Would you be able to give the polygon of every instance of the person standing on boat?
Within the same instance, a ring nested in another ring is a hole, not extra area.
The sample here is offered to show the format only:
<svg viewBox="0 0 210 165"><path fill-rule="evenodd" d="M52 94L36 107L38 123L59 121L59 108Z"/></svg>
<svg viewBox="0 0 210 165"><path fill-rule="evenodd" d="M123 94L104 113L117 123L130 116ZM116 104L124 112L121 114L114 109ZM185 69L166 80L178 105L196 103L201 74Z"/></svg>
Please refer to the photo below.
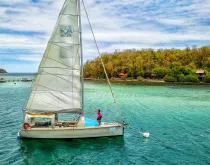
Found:
<svg viewBox="0 0 210 165"><path fill-rule="evenodd" d="M98 109L97 116L97 120L99 124L100 126L101 124L102 114L100 109Z"/></svg>

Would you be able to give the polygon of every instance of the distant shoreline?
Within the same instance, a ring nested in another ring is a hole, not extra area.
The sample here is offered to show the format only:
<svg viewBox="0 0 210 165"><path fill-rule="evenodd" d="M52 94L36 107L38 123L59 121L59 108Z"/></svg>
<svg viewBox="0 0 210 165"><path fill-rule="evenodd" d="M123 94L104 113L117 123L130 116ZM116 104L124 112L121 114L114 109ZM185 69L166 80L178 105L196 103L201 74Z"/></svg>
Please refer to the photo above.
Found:
<svg viewBox="0 0 210 165"><path fill-rule="evenodd" d="M3 74L7 73L8 72L4 69L0 68L0 73Z"/></svg>
<svg viewBox="0 0 210 165"><path fill-rule="evenodd" d="M175 85L210 85L210 83L205 83L201 82L200 84L200 82L196 83L188 82L166 82L162 80L151 79L143 80L145 81L131 80L124 80L110 79L110 82L114 84L120 83L118 84L134 85L147 85L154 86L161 85L159 86ZM108 81L105 79L85 79L86 82L90 81L91 82L97 82L99 83L104 82L104 83Z"/></svg>

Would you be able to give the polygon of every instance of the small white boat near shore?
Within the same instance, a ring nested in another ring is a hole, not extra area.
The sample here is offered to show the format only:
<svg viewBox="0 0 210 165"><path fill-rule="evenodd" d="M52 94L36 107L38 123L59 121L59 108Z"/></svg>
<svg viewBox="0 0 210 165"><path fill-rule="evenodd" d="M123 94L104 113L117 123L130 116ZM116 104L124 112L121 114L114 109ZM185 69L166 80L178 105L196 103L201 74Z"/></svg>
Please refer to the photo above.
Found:
<svg viewBox="0 0 210 165"><path fill-rule="evenodd" d="M0 83L5 83L6 81L4 78L0 78Z"/></svg>
<svg viewBox="0 0 210 165"><path fill-rule="evenodd" d="M25 78L21 78L21 82L31 82L32 80L33 79Z"/></svg>

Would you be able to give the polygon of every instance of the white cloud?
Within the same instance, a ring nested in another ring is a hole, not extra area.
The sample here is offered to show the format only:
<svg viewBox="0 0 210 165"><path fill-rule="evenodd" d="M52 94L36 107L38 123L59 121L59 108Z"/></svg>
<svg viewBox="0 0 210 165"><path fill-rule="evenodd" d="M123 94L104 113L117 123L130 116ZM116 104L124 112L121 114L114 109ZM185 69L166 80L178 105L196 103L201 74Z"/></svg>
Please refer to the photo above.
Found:
<svg viewBox="0 0 210 165"><path fill-rule="evenodd" d="M131 43L148 43L152 44L163 43L169 43L173 41L178 41L197 40L209 40L209 36L208 36L204 34L192 34L172 33L165 33L156 31L150 32L152 31L131 31L133 32L125 31L120 31L116 32L107 32L95 33L95 35L98 41L105 42L112 42ZM86 35L84 35L84 39L89 40L93 39L92 38L92 36L90 33Z"/></svg>
<svg viewBox="0 0 210 165"><path fill-rule="evenodd" d="M12 5L21 3L25 3L28 4L29 2L29 0L10 0L12 1L4 0L0 0L0 4Z"/></svg>
<svg viewBox="0 0 210 165"><path fill-rule="evenodd" d="M30 36L16 35L0 34L0 49L14 49L18 50L22 49L25 50L29 50L32 54L37 53L43 54L44 51L47 43L47 42L45 39L44 41L39 38L38 38L34 36L32 37Z"/></svg>
<svg viewBox="0 0 210 165"><path fill-rule="evenodd" d="M35 61L40 62L42 57L39 53L38 55L21 55L17 58L18 60L29 61Z"/></svg>
<svg viewBox="0 0 210 165"><path fill-rule="evenodd" d="M179 25L179 26L184 24L185 22L185 20L183 19L179 19L175 18L177 19L169 18L160 18L155 20L158 21L160 23L171 25L175 25L175 26Z"/></svg>
<svg viewBox="0 0 210 165"><path fill-rule="evenodd" d="M1 64L1 68L4 68L7 72L12 73L19 73L23 72L26 73L31 73L36 72L39 65L38 63L29 64L25 63L21 63L23 64Z"/></svg>

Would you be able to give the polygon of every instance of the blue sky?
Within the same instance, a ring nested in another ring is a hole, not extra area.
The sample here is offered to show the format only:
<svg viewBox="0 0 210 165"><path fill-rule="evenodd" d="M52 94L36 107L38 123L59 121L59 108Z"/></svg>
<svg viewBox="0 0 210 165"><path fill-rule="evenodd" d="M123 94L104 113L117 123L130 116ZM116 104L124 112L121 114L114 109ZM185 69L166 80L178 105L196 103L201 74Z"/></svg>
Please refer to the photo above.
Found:
<svg viewBox="0 0 210 165"><path fill-rule="evenodd" d="M177 48L184 49L186 45L190 46L195 45L199 47L205 45L210 45L210 0L151 0L84 0L88 11L89 15L101 52L113 52L117 49L122 50L136 48L134 49L151 48L157 49L162 48ZM50 36L55 24L64 0L0 0L0 68L4 68L9 72L36 72ZM82 18L84 54L84 60L92 59L97 56L97 53L84 11L82 11Z"/></svg>

